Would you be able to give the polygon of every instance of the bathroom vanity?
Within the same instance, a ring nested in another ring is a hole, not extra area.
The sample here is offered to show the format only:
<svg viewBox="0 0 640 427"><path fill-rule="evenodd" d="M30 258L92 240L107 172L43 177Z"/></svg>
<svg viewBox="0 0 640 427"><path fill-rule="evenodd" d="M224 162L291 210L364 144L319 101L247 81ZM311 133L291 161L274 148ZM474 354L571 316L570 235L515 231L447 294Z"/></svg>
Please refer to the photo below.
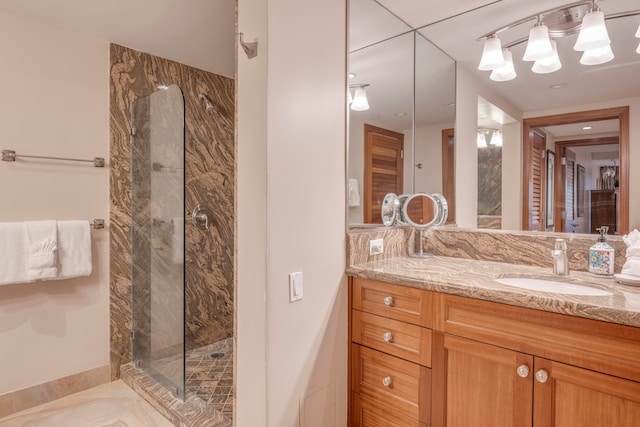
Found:
<svg viewBox="0 0 640 427"><path fill-rule="evenodd" d="M472 426L609 426L626 427L637 426L640 419L640 289L614 284L611 280L594 278L583 272L573 272L567 282L568 287L576 286L575 295L568 295L552 289L544 292L504 285L495 281L503 277L555 279L546 268L436 256L426 259L400 257L354 265L348 268L350 305L350 426L367 426L465 427ZM584 292L580 286L597 291L594 296Z"/></svg>

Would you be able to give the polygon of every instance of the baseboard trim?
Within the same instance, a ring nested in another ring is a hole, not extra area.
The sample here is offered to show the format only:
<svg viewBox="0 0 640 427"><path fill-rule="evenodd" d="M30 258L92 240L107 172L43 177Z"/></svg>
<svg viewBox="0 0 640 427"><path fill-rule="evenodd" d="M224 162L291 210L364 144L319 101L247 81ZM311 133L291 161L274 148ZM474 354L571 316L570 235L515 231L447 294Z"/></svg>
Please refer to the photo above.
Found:
<svg viewBox="0 0 640 427"><path fill-rule="evenodd" d="M107 364L99 367L19 390L0 395L0 418L52 401L106 383L110 381L110 365Z"/></svg>

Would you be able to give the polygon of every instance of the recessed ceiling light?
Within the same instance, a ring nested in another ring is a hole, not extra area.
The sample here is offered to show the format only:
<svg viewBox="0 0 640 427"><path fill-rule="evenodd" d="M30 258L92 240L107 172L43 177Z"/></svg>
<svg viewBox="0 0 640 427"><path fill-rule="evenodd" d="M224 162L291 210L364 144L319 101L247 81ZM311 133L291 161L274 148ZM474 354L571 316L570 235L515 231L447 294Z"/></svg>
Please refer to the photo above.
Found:
<svg viewBox="0 0 640 427"><path fill-rule="evenodd" d="M581 128L583 129L581 130L590 130L594 128L591 126L585 126Z"/></svg>
<svg viewBox="0 0 640 427"><path fill-rule="evenodd" d="M456 104L453 102L451 103L446 104L447 107L454 107Z"/></svg>
<svg viewBox="0 0 640 427"><path fill-rule="evenodd" d="M563 88L567 86L567 83L560 83L558 84L554 84L548 87L551 89L559 89Z"/></svg>
<svg viewBox="0 0 640 427"><path fill-rule="evenodd" d="M348 75L350 80L351 79L352 79L356 77L356 74L354 73L349 73Z"/></svg>
<svg viewBox="0 0 640 427"><path fill-rule="evenodd" d="M398 117L405 116L408 114L403 112L397 112L399 113L394 113L395 116L400 116Z"/></svg>
<svg viewBox="0 0 640 427"><path fill-rule="evenodd" d="M161 84L157 86L157 89L162 90L164 90L168 89L168 86L163 84Z"/></svg>

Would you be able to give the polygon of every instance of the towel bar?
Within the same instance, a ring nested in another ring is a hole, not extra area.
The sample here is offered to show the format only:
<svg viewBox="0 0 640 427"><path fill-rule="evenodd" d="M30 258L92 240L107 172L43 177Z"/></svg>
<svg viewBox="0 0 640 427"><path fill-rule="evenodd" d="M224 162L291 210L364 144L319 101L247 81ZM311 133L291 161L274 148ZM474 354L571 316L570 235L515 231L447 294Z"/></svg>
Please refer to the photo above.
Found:
<svg viewBox="0 0 640 427"><path fill-rule="evenodd" d="M97 229L104 229L105 225L105 220L103 219L94 219L92 224L91 225L92 228Z"/></svg>
<svg viewBox="0 0 640 427"><path fill-rule="evenodd" d="M105 159L100 157L95 157L91 160L71 158L57 157L45 156L23 155L24 154L18 155L14 150L2 150L2 161L15 162L17 157L33 158L37 159L56 160L68 161L83 162L93 163L93 167L105 167Z"/></svg>

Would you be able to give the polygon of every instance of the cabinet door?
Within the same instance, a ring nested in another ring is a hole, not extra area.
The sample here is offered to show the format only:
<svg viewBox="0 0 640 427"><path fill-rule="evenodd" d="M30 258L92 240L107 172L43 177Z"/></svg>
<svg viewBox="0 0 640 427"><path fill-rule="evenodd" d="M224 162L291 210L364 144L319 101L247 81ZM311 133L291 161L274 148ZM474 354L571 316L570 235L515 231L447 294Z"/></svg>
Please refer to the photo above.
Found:
<svg viewBox="0 0 640 427"><path fill-rule="evenodd" d="M637 427L640 423L640 383L536 357L535 364L534 399L534 427Z"/></svg>
<svg viewBox="0 0 640 427"><path fill-rule="evenodd" d="M454 336L434 333L433 338L434 343L432 364L433 368L432 417L432 427L496 427L524 427L532 425L533 386L532 382L533 360L532 356Z"/></svg>

